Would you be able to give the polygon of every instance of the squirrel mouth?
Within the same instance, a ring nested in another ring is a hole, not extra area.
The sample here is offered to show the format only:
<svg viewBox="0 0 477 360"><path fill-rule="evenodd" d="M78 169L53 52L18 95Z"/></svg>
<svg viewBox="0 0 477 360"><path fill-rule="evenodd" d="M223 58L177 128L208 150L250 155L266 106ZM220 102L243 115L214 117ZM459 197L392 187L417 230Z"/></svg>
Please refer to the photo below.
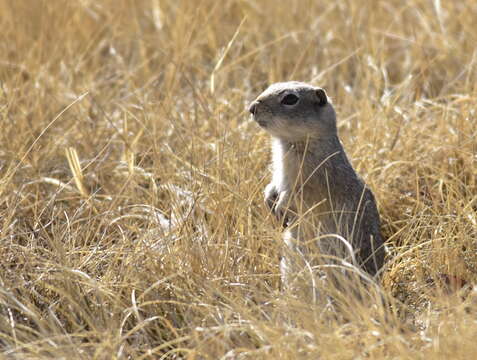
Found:
<svg viewBox="0 0 477 360"><path fill-rule="evenodd" d="M265 127L267 126L267 122L263 120L259 120L255 119L255 120L260 127Z"/></svg>

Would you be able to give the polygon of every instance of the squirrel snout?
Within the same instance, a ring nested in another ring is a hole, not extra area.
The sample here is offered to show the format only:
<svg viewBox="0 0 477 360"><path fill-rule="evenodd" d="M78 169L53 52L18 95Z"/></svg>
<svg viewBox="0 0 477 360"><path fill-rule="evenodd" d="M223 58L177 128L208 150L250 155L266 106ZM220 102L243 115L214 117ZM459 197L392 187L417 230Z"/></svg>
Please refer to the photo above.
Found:
<svg viewBox="0 0 477 360"><path fill-rule="evenodd" d="M249 107L248 109L251 114L255 115L256 110L257 106L259 103L259 101L255 100L257 101L252 102Z"/></svg>

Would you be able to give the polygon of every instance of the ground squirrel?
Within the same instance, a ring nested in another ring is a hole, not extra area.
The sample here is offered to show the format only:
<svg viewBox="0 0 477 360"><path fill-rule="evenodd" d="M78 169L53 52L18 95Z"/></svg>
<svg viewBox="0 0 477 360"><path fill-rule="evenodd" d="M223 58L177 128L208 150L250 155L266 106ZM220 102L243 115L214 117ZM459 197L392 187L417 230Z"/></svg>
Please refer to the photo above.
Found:
<svg viewBox="0 0 477 360"><path fill-rule="evenodd" d="M289 251L298 253L306 258L317 254L310 254L309 242L317 244L319 253L330 259L346 259L350 264L353 260L370 275L375 275L382 266L384 259L383 241L380 232L380 221L374 197L371 191L357 174L348 160L337 133L336 116L334 109L323 89L299 82L284 82L270 85L249 107L255 121L272 136L272 159L273 179L265 190L265 200L270 209L286 228L284 239ZM285 255L282 259L281 268L284 281L290 276L291 267Z"/></svg>

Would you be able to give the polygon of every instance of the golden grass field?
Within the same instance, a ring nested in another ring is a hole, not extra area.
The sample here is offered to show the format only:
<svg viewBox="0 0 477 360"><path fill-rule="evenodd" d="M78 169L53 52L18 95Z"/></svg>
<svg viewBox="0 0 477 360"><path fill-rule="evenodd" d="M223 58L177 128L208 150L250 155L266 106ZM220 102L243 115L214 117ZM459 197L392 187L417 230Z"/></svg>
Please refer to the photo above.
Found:
<svg viewBox="0 0 477 360"><path fill-rule="evenodd" d="M101 0L0 0L0 256L0 348L5 359L470 359L477 357L477 130L476 119L477 3L473 1L387 1L235 0L217 1ZM251 120L246 107L269 83L294 79L325 87L337 109L340 135L353 164L374 191L378 202L388 250L387 267L380 281L382 287L360 301L343 291L323 289L336 300L335 305L316 303L280 291L281 232L264 207L262 192L269 179L269 137Z"/></svg>

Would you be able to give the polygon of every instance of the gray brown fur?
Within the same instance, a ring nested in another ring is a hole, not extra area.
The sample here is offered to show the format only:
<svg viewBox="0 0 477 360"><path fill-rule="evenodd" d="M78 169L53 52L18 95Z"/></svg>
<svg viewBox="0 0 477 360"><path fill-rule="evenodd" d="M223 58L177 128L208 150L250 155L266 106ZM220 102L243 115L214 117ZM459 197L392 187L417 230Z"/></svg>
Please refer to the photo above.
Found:
<svg viewBox="0 0 477 360"><path fill-rule="evenodd" d="M335 111L324 90L304 83L296 82L287 82L270 85L251 105L249 109L257 123L272 136L272 158L273 177L271 183L265 188L265 199L271 210L286 226L285 241L291 251L295 251L306 257L309 250L304 245L308 240L321 236L319 247L321 254L329 255L350 261L352 257L344 244L336 238L323 236L327 234L337 234L346 239L352 246L356 260L359 266L371 275L375 275L383 265L384 259L383 241L380 232L380 221L374 197L371 191L357 174L348 160L337 133ZM281 269L287 268L286 259Z"/></svg>

